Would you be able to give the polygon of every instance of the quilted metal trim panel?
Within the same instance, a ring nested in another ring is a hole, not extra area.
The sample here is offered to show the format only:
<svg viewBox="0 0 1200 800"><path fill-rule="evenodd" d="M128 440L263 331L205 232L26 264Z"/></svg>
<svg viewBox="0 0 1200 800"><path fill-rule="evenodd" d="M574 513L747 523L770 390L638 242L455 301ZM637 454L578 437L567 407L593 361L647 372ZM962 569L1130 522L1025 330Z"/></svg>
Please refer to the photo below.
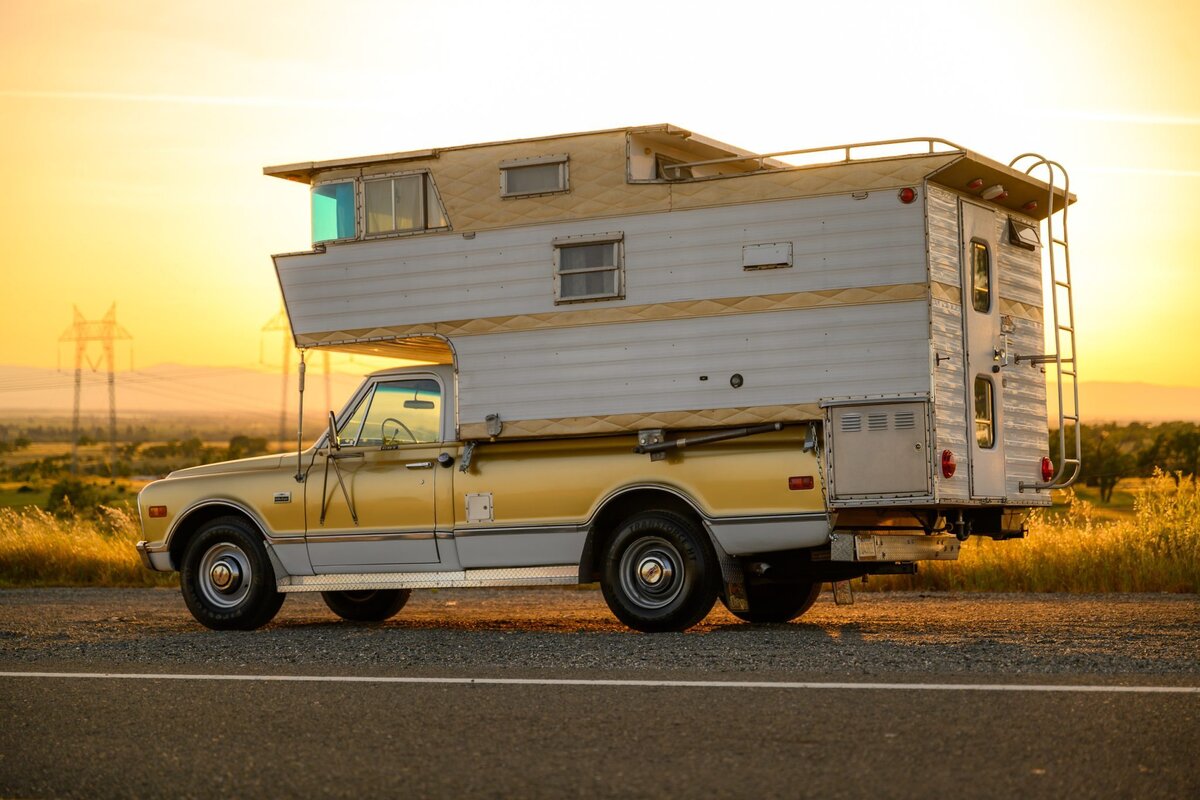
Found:
<svg viewBox="0 0 1200 800"><path fill-rule="evenodd" d="M710 299L618 307L613 307L419 324L415 325L332 332L299 336L297 342L303 346L331 345L366 340L379 340L418 336L466 336L619 323L681 319L838 306L901 302L923 299L928 295L925 284L912 283L779 294ZM447 347L434 339L428 344L432 352L443 352Z"/></svg>
<svg viewBox="0 0 1200 800"><path fill-rule="evenodd" d="M1042 322L1042 310L1040 306L1000 297L1000 309L1002 314L1017 317L1036 322ZM961 288L935 281L931 283L930 289L932 298L961 306Z"/></svg>

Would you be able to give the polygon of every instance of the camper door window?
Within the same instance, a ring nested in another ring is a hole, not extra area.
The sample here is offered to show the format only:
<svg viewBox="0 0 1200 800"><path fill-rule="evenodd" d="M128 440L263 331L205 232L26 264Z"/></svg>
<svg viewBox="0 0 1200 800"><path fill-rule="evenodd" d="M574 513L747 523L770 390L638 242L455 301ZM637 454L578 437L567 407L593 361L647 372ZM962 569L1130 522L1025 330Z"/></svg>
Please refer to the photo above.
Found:
<svg viewBox="0 0 1200 800"><path fill-rule="evenodd" d="M979 241L971 241L972 267L972 304L975 311L982 313L989 313L991 306L991 282L990 255L987 244Z"/></svg>

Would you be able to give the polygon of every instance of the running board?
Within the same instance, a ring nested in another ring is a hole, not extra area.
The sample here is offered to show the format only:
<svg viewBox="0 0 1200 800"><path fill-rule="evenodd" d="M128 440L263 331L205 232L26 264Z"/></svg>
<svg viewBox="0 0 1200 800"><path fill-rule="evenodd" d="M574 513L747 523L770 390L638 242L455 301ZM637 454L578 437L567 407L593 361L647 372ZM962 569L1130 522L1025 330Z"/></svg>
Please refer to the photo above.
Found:
<svg viewBox="0 0 1200 800"><path fill-rule="evenodd" d="M307 576L287 576L277 580L277 591L284 592L353 591L384 589L472 588L489 587L579 584L579 565L563 565L540 567L477 569L435 572L348 573Z"/></svg>

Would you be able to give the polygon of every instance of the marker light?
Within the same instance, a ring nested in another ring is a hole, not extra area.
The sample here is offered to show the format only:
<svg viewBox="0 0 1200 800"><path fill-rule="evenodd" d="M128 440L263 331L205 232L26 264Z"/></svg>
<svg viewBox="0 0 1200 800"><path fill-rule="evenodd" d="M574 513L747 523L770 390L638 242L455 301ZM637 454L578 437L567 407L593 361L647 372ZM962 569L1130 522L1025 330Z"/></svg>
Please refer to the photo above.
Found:
<svg viewBox="0 0 1200 800"><path fill-rule="evenodd" d="M910 204L915 201L917 194L916 190L911 187L905 187L899 191L898 196L901 202L905 204Z"/></svg>
<svg viewBox="0 0 1200 800"><path fill-rule="evenodd" d="M981 194L982 198L986 200L1002 200L1008 197L1008 193L1001 184L996 184L984 190Z"/></svg>
<svg viewBox="0 0 1200 800"><path fill-rule="evenodd" d="M948 449L942 451L941 458L941 470L944 477L948 479L954 476L956 469L956 461L953 453Z"/></svg>
<svg viewBox="0 0 1200 800"><path fill-rule="evenodd" d="M1031 212L1036 210L1038 206L1038 202L1036 200L1032 200L1022 205L1022 210L1027 212Z"/></svg>
<svg viewBox="0 0 1200 800"><path fill-rule="evenodd" d="M793 476L788 479L789 490L810 490L814 488L814 480L813 476Z"/></svg>
<svg viewBox="0 0 1200 800"><path fill-rule="evenodd" d="M167 515L167 507L164 505L154 505L148 507L148 516L152 518L165 518Z"/></svg>
<svg viewBox="0 0 1200 800"><path fill-rule="evenodd" d="M967 189L974 191L978 191L983 187L984 183L983 179L977 178L967 184Z"/></svg>
<svg viewBox="0 0 1200 800"><path fill-rule="evenodd" d="M1048 457L1043 457L1040 465L1043 482L1049 483L1054 475L1054 468L1052 460Z"/></svg>

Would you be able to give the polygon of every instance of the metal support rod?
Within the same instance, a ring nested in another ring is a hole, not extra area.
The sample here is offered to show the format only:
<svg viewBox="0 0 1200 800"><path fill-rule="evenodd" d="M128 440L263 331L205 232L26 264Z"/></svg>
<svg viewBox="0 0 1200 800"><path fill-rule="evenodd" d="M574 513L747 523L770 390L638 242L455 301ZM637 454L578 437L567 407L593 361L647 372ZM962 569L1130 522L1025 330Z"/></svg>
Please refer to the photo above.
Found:
<svg viewBox="0 0 1200 800"><path fill-rule="evenodd" d="M757 426L745 427L688 437L683 437L659 443L635 446L634 452L638 454L645 454L665 451L672 449L682 449L686 447L722 441L782 430L784 424L779 422Z"/></svg>
<svg viewBox="0 0 1200 800"><path fill-rule="evenodd" d="M297 482L303 482L304 478L302 464L304 409L304 401L306 366L304 349L300 349L300 359L298 371L298 419L297 442L297 472L294 477Z"/></svg>

